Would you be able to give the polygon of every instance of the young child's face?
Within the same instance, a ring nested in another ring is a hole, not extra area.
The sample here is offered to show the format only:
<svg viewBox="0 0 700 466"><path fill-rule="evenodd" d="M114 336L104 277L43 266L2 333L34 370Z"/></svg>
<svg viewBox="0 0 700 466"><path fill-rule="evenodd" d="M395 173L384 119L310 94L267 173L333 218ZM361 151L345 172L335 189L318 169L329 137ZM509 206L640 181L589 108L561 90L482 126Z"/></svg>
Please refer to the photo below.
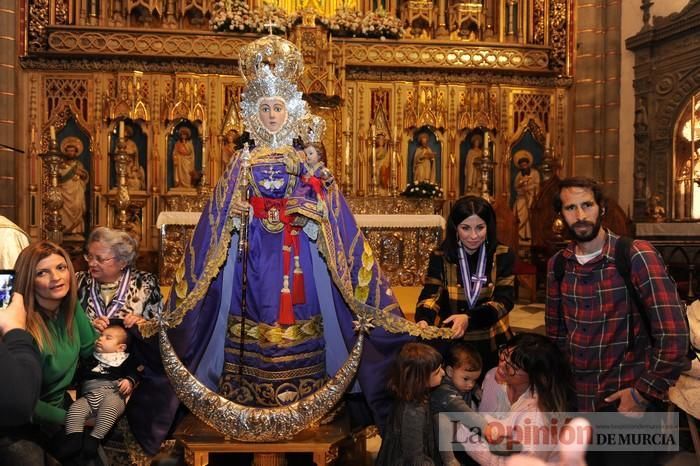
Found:
<svg viewBox="0 0 700 466"><path fill-rule="evenodd" d="M105 329L95 342L95 351L99 353L111 353L124 351L126 350L125 337L125 333L123 329L115 328L110 327L110 328Z"/></svg>
<svg viewBox="0 0 700 466"><path fill-rule="evenodd" d="M311 146L307 146L304 150L305 154L306 154L307 162L311 164L316 164L320 159L318 152L315 147Z"/></svg>
<svg viewBox="0 0 700 466"><path fill-rule="evenodd" d="M463 365L456 368L447 365L446 372L447 376L451 379L455 387L462 393L470 391L474 388L481 373L481 371L472 371Z"/></svg>
<svg viewBox="0 0 700 466"><path fill-rule="evenodd" d="M431 373L429 380L429 387L432 388L439 386L445 373L442 367L443 366L441 366Z"/></svg>

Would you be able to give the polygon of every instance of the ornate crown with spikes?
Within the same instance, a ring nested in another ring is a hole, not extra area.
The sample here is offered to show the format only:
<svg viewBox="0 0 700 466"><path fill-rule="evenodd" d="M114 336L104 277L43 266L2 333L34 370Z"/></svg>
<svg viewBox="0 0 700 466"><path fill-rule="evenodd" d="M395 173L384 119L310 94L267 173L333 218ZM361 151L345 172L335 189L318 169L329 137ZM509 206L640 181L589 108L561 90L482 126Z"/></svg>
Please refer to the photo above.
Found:
<svg viewBox="0 0 700 466"><path fill-rule="evenodd" d="M302 55L293 43L274 35L268 35L256 40L240 49L239 68L246 82L250 82L259 77L263 68L268 68L274 77L295 83L301 77L303 70L303 59Z"/></svg>
<svg viewBox="0 0 700 466"><path fill-rule="evenodd" d="M322 142L323 135L326 129L326 122L322 117L308 113L307 113L305 117L300 120L300 136L304 144L314 143L318 143Z"/></svg>
<svg viewBox="0 0 700 466"><path fill-rule="evenodd" d="M307 116L307 107L296 84L303 70L303 57L294 44L277 36L270 35L259 39L241 48L239 66L247 85L242 94L241 105L241 113L245 127L251 134L257 146L265 145L274 149L284 146L291 146L294 137L305 132L301 128L301 121ZM264 98L279 98L285 102L288 115L285 122L278 131L272 133L265 128L258 116L260 100Z"/></svg>

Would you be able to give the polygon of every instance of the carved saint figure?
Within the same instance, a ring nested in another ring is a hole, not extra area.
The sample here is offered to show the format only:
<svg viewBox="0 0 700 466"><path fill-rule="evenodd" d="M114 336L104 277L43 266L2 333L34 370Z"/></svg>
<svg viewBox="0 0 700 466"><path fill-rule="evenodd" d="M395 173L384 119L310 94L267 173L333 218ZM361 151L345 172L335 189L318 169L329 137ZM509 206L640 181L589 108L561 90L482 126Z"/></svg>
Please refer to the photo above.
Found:
<svg viewBox="0 0 700 466"><path fill-rule="evenodd" d="M127 164L126 180L129 191L140 191L145 190L145 172L139 161L139 151L137 146L133 139L133 128L130 126L125 126L125 133L126 151L129 156Z"/></svg>
<svg viewBox="0 0 700 466"><path fill-rule="evenodd" d="M470 141L471 145L466 157L466 161L464 171L464 180L465 185L464 194L478 192L481 185L479 185L481 176L476 162L482 158L483 154L483 136L480 134L474 134Z"/></svg>
<svg viewBox="0 0 700 466"><path fill-rule="evenodd" d="M378 182L380 188L383 192L387 192L390 188L391 166L391 153L386 135L383 133L377 133L375 145Z"/></svg>
<svg viewBox="0 0 700 466"><path fill-rule="evenodd" d="M533 160L532 154L526 150L520 150L515 153L514 158L519 170L514 180L514 187L516 194L514 208L516 216L519 221L519 237L521 242L531 242L531 229L529 215L529 211L533 204L539 190L541 179L539 171L532 166Z"/></svg>
<svg viewBox="0 0 700 466"><path fill-rule="evenodd" d="M178 132L179 140L174 144L173 155L174 177L175 187L188 188L192 188L192 178L195 168L195 154L194 147L191 140L191 131L188 127L182 126Z"/></svg>
<svg viewBox="0 0 700 466"><path fill-rule="evenodd" d="M87 211L86 198L86 191L90 175L78 157L83 151L83 143L78 137L70 136L63 139L60 146L61 151L65 156L65 160L59 167L59 189L63 198L63 204L60 212L65 234L75 234L82 235L85 231L85 216Z"/></svg>
<svg viewBox="0 0 700 466"><path fill-rule="evenodd" d="M426 132L421 132L418 136L418 146L415 151L413 165L414 181L417 182L425 181L435 183L436 179L436 154L429 146L429 134Z"/></svg>
<svg viewBox="0 0 700 466"><path fill-rule="evenodd" d="M224 167L227 166L234 155L236 150L236 142L240 135L235 129L231 129L226 133L224 138L224 142L222 146L222 158Z"/></svg>

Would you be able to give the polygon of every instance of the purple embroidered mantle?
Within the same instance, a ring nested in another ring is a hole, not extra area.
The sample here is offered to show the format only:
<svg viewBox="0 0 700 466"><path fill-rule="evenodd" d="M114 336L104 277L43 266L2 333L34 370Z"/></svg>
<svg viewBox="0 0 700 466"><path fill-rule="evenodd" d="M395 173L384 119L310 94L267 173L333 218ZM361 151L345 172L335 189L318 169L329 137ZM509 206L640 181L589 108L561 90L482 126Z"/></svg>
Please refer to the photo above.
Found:
<svg viewBox="0 0 700 466"><path fill-rule="evenodd" d="M302 182L306 170L295 152L275 153L263 149L252 153L251 175L251 195L274 199L286 199L286 215L295 215L297 224L307 223L299 235L299 257L304 276L305 304L294 304L295 329L277 325L280 291L282 284L282 231L275 231L276 225L251 215L249 231L248 286L247 292L248 312L243 330L245 336L243 361L240 357L241 318L240 314L241 284L240 263L237 259L238 227L230 205L239 192L240 160L235 158L219 181L194 233L170 296L169 309L164 311L164 318L171 328L169 336L180 358L202 383L241 403L264 406L283 404L310 393L342 364L356 338L352 323L355 312L365 306L379 313L402 314L390 288L339 190L333 184L318 198L316 192ZM171 426L179 404L165 375L146 378L130 403L130 427L147 453L155 453ZM391 404L385 385L394 355L410 337L406 334L389 332L379 327L372 330L366 341L357 381L373 412L376 422L382 427ZM273 385L271 394L262 387L280 374L292 374L289 379ZM242 361L243 383L238 383Z"/></svg>

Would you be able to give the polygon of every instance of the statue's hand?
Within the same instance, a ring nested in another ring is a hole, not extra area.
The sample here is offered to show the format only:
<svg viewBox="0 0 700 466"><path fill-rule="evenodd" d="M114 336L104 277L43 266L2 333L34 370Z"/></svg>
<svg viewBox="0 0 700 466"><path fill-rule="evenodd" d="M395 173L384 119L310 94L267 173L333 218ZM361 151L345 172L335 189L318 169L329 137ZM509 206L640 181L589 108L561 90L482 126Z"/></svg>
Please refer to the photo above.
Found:
<svg viewBox="0 0 700 466"><path fill-rule="evenodd" d="M245 213L248 213L250 209L250 205L248 201L238 198L234 198L231 203L230 210L233 214L237 216L241 216Z"/></svg>

